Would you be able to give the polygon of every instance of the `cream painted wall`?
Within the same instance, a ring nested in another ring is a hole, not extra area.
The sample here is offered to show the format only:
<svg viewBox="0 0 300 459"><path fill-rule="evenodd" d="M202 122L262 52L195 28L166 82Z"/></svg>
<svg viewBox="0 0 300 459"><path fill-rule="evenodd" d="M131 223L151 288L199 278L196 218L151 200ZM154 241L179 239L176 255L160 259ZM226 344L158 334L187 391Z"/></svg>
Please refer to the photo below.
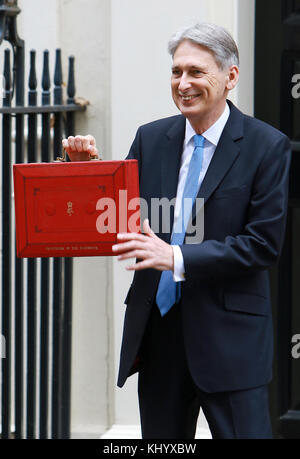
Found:
<svg viewBox="0 0 300 459"><path fill-rule="evenodd" d="M29 54L30 50L35 49L37 52L37 74L38 84L40 85L41 79L43 58L42 54L44 49L49 49L50 53L50 67L51 75L53 75L54 67L55 49L60 46L60 24L58 18L57 0L53 0L47 4L47 8L45 8L45 3L38 0L19 0L18 2L21 12L18 18L18 27L20 37L25 40L25 51L26 55L25 66L25 87L28 85L27 78L29 66Z"/></svg>
<svg viewBox="0 0 300 459"><path fill-rule="evenodd" d="M112 353L112 287L111 261L108 257L75 259L74 270L73 306L74 310L72 373L72 429L75 435L99 435L112 421L114 402L110 368L113 362ZM59 0L60 41L65 57L74 54L76 58L76 77L77 95L86 98L90 104L85 114L78 117L77 132L83 135L90 133L96 137L102 159L111 159L110 115L111 111L110 88L110 0Z"/></svg>
<svg viewBox="0 0 300 459"><path fill-rule="evenodd" d="M244 112L252 116L254 113L254 66L255 50L254 46L255 34L255 0L236 0L237 16L238 17L236 29L237 37L237 41L239 46L241 66L240 65L241 77L238 87L238 98L237 103L239 108Z"/></svg>

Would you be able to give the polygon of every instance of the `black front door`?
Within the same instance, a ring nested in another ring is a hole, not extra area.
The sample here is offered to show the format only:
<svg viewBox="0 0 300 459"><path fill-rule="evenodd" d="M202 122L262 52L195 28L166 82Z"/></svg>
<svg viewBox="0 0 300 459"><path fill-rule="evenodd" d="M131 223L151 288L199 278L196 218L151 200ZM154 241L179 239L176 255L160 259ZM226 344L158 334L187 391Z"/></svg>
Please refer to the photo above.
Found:
<svg viewBox="0 0 300 459"><path fill-rule="evenodd" d="M255 81L255 116L278 128L291 138L293 153L291 169L289 207L285 242L280 262L270 271L273 305L275 340L274 369L274 379L270 389L271 410L274 433L276 438L300 438L300 272L300 0L257 0L256 5Z"/></svg>

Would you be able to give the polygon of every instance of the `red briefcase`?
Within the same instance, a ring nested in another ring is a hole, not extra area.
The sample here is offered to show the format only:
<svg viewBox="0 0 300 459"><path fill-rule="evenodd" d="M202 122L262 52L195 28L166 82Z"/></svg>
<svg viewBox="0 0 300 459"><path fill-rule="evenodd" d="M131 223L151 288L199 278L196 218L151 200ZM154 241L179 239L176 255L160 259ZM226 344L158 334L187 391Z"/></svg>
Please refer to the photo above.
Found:
<svg viewBox="0 0 300 459"><path fill-rule="evenodd" d="M136 160L126 161L102 161L58 163L19 164L13 166L14 180L17 257L66 257L112 255L112 247L117 241L117 232L140 232L140 218L138 172L138 164Z"/></svg>

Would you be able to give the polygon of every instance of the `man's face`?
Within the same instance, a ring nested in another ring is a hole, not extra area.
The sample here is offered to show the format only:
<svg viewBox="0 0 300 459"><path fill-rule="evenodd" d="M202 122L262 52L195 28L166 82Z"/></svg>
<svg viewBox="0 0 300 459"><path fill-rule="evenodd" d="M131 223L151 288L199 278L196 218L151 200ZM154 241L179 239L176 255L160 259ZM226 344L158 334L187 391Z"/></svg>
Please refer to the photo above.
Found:
<svg viewBox="0 0 300 459"><path fill-rule="evenodd" d="M206 48L185 39L178 47L174 55L173 61L171 82L173 99L176 105L183 115L187 117L192 122L196 123L202 119L206 119L217 114L224 109L230 81L229 70L221 70L216 62L212 53Z"/></svg>

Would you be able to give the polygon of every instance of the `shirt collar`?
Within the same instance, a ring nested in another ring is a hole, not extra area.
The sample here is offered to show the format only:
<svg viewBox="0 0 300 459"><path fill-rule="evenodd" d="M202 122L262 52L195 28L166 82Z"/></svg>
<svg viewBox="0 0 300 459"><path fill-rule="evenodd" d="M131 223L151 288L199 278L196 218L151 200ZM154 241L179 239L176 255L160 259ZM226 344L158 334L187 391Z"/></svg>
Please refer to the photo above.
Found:
<svg viewBox="0 0 300 459"><path fill-rule="evenodd" d="M212 144L217 146L222 133L230 115L230 108L227 102L225 109L223 113L217 121L206 131L201 135ZM185 148L196 133L190 123L188 119L186 119L185 143Z"/></svg>

